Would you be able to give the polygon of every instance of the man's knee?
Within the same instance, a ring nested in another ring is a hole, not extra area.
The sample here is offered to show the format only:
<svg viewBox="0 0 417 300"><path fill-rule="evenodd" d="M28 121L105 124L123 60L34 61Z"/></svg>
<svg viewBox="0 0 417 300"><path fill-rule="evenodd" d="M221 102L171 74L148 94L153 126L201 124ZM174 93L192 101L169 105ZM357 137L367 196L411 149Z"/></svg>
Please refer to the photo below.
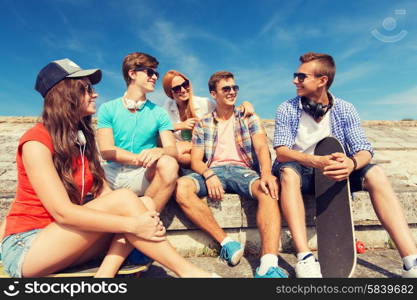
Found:
<svg viewBox="0 0 417 300"><path fill-rule="evenodd" d="M273 198L269 190L267 195L261 186L261 182L259 178L258 180L255 180L252 184L250 190L252 197L258 201L260 203L265 201L266 203L270 201L272 202L276 202L279 200L274 198ZM279 194L279 186L278 188L278 196Z"/></svg>
<svg viewBox="0 0 417 300"><path fill-rule="evenodd" d="M170 182L175 182L175 181L178 177L178 173L179 167L178 163L176 159L172 157L167 155L163 155L158 161L156 167L156 172L157 172L166 180Z"/></svg>
<svg viewBox="0 0 417 300"><path fill-rule="evenodd" d="M370 189L378 187L385 187L390 184L385 172L380 166L376 165L369 169L368 171L365 175L364 180L365 178L365 184L368 189L370 188Z"/></svg>
<svg viewBox="0 0 417 300"><path fill-rule="evenodd" d="M291 168L287 167L280 170L280 178L281 186L285 187L287 188L291 186L299 189L300 185L300 176L298 173L298 172Z"/></svg>
<svg viewBox="0 0 417 300"><path fill-rule="evenodd" d="M196 189L195 184L192 179L186 177L182 177L177 180L176 197L177 204L184 205L190 200L190 195L194 194L196 193Z"/></svg>

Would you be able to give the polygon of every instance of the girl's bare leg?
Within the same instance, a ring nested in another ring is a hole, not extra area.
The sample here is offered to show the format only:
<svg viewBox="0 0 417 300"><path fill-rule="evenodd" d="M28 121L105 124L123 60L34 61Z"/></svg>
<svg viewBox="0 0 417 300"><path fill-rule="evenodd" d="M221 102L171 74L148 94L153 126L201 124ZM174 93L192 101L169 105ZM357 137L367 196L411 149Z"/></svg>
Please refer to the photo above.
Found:
<svg viewBox="0 0 417 300"><path fill-rule="evenodd" d="M25 257L22 268L22 273L24 277L38 277L45 276L69 266L74 265L79 263L83 253L88 250L89 255L93 257L105 249L102 243L95 243L100 240L104 240L110 233L94 232L84 231L67 226L55 223L51 223L40 232L33 242ZM166 240L161 242L154 242L141 239L132 234L124 234L129 241L136 248L173 271L180 277L210 277L211 275L184 259ZM138 216L147 211L146 208L133 192L123 189L109 193L84 204L90 208L118 215L127 216ZM83 259L88 259L84 255Z"/></svg>
<svg viewBox="0 0 417 300"><path fill-rule="evenodd" d="M126 258L131 252L134 248L125 238L123 234L116 234L113 239L108 251L99 268L95 276L97 278L110 278L115 276ZM143 196L139 198L143 203L147 209L147 210L154 211L157 210L153 201L150 197Z"/></svg>

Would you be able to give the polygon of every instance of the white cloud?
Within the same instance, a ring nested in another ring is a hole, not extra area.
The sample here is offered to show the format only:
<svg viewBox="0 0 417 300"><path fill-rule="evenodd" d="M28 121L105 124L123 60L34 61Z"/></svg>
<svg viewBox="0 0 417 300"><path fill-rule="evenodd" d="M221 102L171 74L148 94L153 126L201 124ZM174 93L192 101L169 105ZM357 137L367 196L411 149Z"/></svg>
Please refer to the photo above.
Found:
<svg viewBox="0 0 417 300"><path fill-rule="evenodd" d="M376 71L378 67L378 65L374 63L363 63L349 67L348 71L345 71L340 73L336 73L335 81L334 82L334 86L342 86L350 82L364 77L368 75L368 74Z"/></svg>
<svg viewBox="0 0 417 300"><path fill-rule="evenodd" d="M257 106L268 104L273 99L284 93L288 93L288 91L292 91L292 86L291 71L282 67L277 65L273 65L266 69L264 68L245 68L239 69L235 72L237 84L241 86L241 92L240 101L248 100L249 102L255 101Z"/></svg>
<svg viewBox="0 0 417 300"><path fill-rule="evenodd" d="M56 49L60 49L69 50L81 53L85 51L85 47L78 37L72 36L67 36L66 38L58 37L52 33L48 33L47 35L42 38L43 42L47 45L45 46Z"/></svg>
<svg viewBox="0 0 417 300"><path fill-rule="evenodd" d="M174 63L183 73L196 75L206 68L205 66L200 60L194 53L194 52L188 44L190 37L186 29L182 29L170 22L158 20L148 29L139 31L139 35L140 39L151 47L162 56L174 61Z"/></svg>
<svg viewBox="0 0 417 300"><path fill-rule="evenodd" d="M281 18L282 18L280 14L279 13L275 13L272 18L262 27L259 33L259 35L263 35L269 32L273 28L274 28L277 23L280 23Z"/></svg>
<svg viewBox="0 0 417 300"><path fill-rule="evenodd" d="M300 5L302 5L303 0L294 0L290 1L283 1L279 4L279 8L277 12L262 26L259 32L259 36L267 34L275 29L280 28L283 24L288 22L289 19L294 17Z"/></svg>
<svg viewBox="0 0 417 300"><path fill-rule="evenodd" d="M372 43L370 39L369 38L365 38L365 39L350 42L347 48L340 53L337 57L337 61L340 62L348 59L359 53L364 51L370 47Z"/></svg>
<svg viewBox="0 0 417 300"><path fill-rule="evenodd" d="M415 111L415 105L417 105L417 86L416 86L409 88L409 89L399 93L391 94L381 99L376 99L378 100L373 101L373 103L383 105L402 105L403 107L407 107L407 110L411 110L411 104L415 113L416 109Z"/></svg>

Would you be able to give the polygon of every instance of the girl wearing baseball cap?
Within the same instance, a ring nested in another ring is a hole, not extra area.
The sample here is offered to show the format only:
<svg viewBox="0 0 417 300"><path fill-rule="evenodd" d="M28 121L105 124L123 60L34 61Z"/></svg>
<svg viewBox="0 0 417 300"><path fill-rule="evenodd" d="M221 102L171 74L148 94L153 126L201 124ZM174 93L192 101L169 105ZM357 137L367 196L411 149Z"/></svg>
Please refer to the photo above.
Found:
<svg viewBox="0 0 417 300"><path fill-rule="evenodd" d="M8 274L13 277L38 277L45 276L71 266L76 266L92 259L105 252L107 253L96 277L113 277L128 254L135 248L169 268L180 277L209 277L214 276L195 266L179 255L166 239L165 228L160 220L159 215L152 206L152 199L145 197L138 198L133 192L123 189L113 191L107 185L96 145L92 117L96 110L95 100L98 96L92 86L101 80L101 71L97 69L83 70L69 59L61 59L50 63L41 70L37 77L35 88L44 98L44 106L41 121L28 131L20 138L16 159L18 178L16 197L7 215L1 249L3 264Z"/></svg>

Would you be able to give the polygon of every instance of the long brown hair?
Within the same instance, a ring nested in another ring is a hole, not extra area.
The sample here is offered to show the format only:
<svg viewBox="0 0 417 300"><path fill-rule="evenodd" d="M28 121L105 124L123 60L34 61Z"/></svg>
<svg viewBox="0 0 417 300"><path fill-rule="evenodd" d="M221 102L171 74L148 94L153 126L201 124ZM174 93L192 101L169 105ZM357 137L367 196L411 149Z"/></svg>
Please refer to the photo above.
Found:
<svg viewBox="0 0 417 300"><path fill-rule="evenodd" d="M86 91L86 87L87 81L82 79L64 79L54 86L44 97L44 109L42 115L42 122L52 138L54 150L53 161L56 169L65 187L72 202L78 204L80 203L81 193L74 181L73 175L75 171L73 168L73 162L78 157L79 153L77 142L77 131L82 130L87 141L85 155L89 162L89 166L93 179L93 184L91 192L95 195L102 190L105 175L100 163L98 151L95 139L94 129L92 123L92 116L81 117L81 110Z"/></svg>
<svg viewBox="0 0 417 300"><path fill-rule="evenodd" d="M197 117L195 113L193 102L193 98L192 85L190 80L183 74L175 70L169 70L164 76L162 82L164 90L166 94L169 98L174 99L173 95L172 86L172 80L177 76L181 77L185 80L187 80L190 82L189 97L186 108L185 112L186 118L193 118Z"/></svg>

